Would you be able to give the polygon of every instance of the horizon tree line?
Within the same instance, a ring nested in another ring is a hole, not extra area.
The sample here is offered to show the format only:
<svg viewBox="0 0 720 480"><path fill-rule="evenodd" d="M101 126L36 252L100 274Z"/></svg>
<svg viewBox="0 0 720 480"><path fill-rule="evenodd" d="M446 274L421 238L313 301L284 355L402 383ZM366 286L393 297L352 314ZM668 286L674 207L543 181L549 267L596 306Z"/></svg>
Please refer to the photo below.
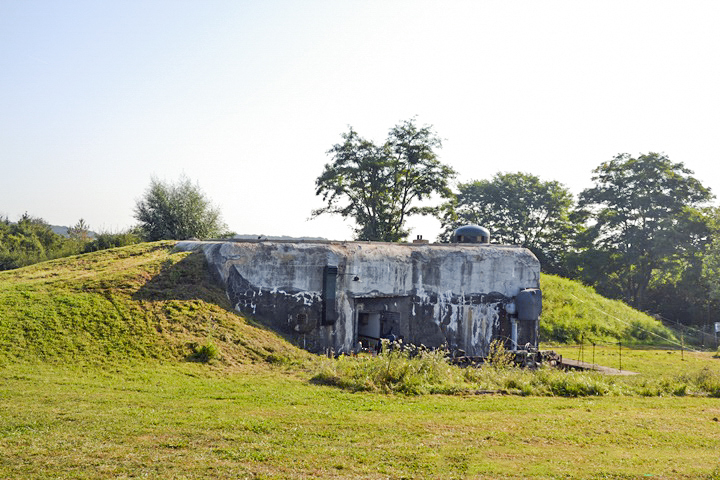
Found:
<svg viewBox="0 0 720 480"><path fill-rule="evenodd" d="M623 300L631 306L686 324L708 324L720 303L720 287L715 280L720 276L720 209L708 204L715 196L681 163L672 162L666 155L652 152L635 156L623 152L592 170L593 186L581 192L577 200L567 187L556 181L545 181L528 172L497 173L490 179L459 182L454 190L450 186L458 172L440 161L438 152L443 143L431 126L418 126L413 118L392 126L384 143L377 144L360 136L352 127L327 153L331 158L315 182L315 192L326 205L311 212L313 217L332 213L354 222L355 239L396 242L407 238L406 220L412 215L431 215L439 219L443 228L438 240L446 242L454 229L465 224L479 224L489 229L494 243L514 244L530 249L540 260L543 272L564 276L592 286L604 296ZM138 224L124 232L89 235L90 227L83 219L68 229L68 238L55 234L45 220L25 214L15 223L0 217L0 270L16 268L43 260L146 241L219 238L230 235L221 214L197 184L182 176L178 182L162 182L154 177L133 210ZM441 204L429 207L427 201L441 199Z"/></svg>
<svg viewBox="0 0 720 480"><path fill-rule="evenodd" d="M716 283L720 270L720 210L709 205L714 196L682 163L672 162L666 155L652 152L635 156L623 152L592 170L593 186L581 192L577 200L567 187L556 181L544 181L529 172L497 173L489 180L475 180L458 184L455 192L449 186L456 173L452 168L441 164L437 151L443 145L431 126L416 127L414 118L400 123L391 129L385 142L379 145L361 137L352 128L327 152L332 158L316 181L316 195L321 196L326 206L313 211L313 215L338 214L355 222L356 240L401 241L409 234L404 224L410 214L432 215L440 220L443 229L438 241L447 241L453 230L462 225L477 224L488 228L495 243L509 243L528 248L539 258L543 271L581 281L605 296L621 300L638 309L659 314L684 324L709 324L720 301L720 286ZM445 201L436 207L420 206L420 201L435 196ZM380 232L374 225L378 223L384 226Z"/></svg>

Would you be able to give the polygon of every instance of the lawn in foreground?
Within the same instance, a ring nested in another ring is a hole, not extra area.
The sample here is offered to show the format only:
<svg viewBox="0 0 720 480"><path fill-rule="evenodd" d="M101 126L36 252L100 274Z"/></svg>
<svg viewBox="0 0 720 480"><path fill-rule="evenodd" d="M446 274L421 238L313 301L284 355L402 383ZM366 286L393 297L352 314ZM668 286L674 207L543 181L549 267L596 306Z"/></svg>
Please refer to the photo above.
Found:
<svg viewBox="0 0 720 480"><path fill-rule="evenodd" d="M334 388L308 384L306 376L259 368L229 372L198 364L162 365L124 365L89 367L27 364L2 367L0 376L0 477L213 477L284 478L288 477L443 478L553 477L706 478L717 472L720 453L720 400L709 398L685 397L637 397L564 398L487 395L457 396L430 395L414 397L368 393L351 393Z"/></svg>

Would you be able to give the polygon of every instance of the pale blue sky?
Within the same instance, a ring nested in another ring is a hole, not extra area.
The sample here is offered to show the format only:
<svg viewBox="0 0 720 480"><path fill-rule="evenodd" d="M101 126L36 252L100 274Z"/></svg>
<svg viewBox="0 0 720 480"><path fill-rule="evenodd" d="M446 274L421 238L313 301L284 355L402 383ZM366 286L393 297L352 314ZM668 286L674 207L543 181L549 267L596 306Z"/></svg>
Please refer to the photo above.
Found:
<svg viewBox="0 0 720 480"><path fill-rule="evenodd" d="M416 115L420 124L432 124L445 141L440 158L460 172L459 181L492 177L496 172L524 171L566 184L575 194L590 185L591 169L619 153L665 152L673 161L681 161L718 194L720 187L720 1L341 1L209 1L60 1L0 0L0 213L15 221L24 211L58 225L72 225L82 216L94 230L119 230L133 225L133 206L153 177L175 181L183 174L198 183L222 211L227 225L238 233L351 238L349 224L337 216L307 221L311 210L322 205L314 193L314 181L329 160L325 153L351 124L361 135L381 142L392 125ZM437 221L414 219L414 233L433 239L438 232Z"/></svg>

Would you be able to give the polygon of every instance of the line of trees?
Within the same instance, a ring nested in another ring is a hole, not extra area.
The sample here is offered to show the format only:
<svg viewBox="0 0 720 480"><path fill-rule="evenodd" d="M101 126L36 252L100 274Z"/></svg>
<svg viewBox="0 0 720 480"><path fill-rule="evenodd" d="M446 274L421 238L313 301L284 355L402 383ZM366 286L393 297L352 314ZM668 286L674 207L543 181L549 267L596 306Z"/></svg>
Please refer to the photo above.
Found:
<svg viewBox="0 0 720 480"><path fill-rule="evenodd" d="M633 307L686 324L704 325L712 322L720 299L720 210L709 205L714 196L682 163L673 162L665 155L652 152L635 156L621 154L593 169L593 185L575 198L567 187L555 181L545 181L529 173L498 173L491 179L459 183L454 193L448 186L457 173L441 163L436 152L441 146L439 138L429 125L419 129L412 118L392 128L385 143L380 146L360 137L352 128L328 153L332 158L316 181L316 194L321 196L327 205L312 214L337 213L356 222L356 238L364 240L399 241L407 237L406 220L412 214L433 214L442 222L443 230L439 240L445 242L457 227L468 224L478 224L490 229L494 242L524 246L534 252L541 262L544 271L583 281L607 297L621 299ZM420 201L434 195L445 200L439 207L420 206Z"/></svg>
<svg viewBox="0 0 720 480"><path fill-rule="evenodd" d="M179 240L194 238L202 239L232 235L223 222L219 211L197 185L185 177L176 182L164 182L152 177L150 185L142 197L136 202L134 215L139 224L125 231L94 234L83 218L73 226L68 228L66 236L54 232L51 226L43 219L25 214L15 223L6 218L0 218L0 270L13 269L52 259L134 244L139 242L170 239Z"/></svg>
<svg viewBox="0 0 720 480"><path fill-rule="evenodd" d="M529 173L498 173L491 179L459 183L455 192L449 187L457 172L440 161L437 151L443 144L430 125L419 127L412 118L393 127L382 145L363 138L352 128L327 152L332 158L316 181L316 193L326 204L311 215L338 214L355 222L355 239L395 242L407 237L406 219L413 215L435 215L444 226L439 240L446 242L454 229L465 224L478 224L491 229L493 242L525 246L537 255L545 272L557 274L594 286L604 296L621 299L632 306L686 324L709 324L720 301L720 209L708 206L714 195L681 163L672 162L665 154L649 153L636 156L621 154L593 169L593 186L581 192L577 200L565 186L555 181L545 181ZM25 214L16 224L0 217L0 270L20 267L48 259L146 241L218 238L230 235L217 209L197 185L183 177L173 184L152 178L149 188L136 203L134 213L138 224L126 232L90 235L89 227L82 219L63 236L54 233L46 221ZM441 201L438 206L429 206L427 200Z"/></svg>
<svg viewBox="0 0 720 480"><path fill-rule="evenodd" d="M50 224L41 218L31 216L26 213L16 222L12 222L6 217L0 219L0 270L14 269L48 260L138 243L144 240L137 228L117 233L108 232L95 234L91 232L87 223L82 218L73 226L68 228L67 235L62 235L55 232Z"/></svg>

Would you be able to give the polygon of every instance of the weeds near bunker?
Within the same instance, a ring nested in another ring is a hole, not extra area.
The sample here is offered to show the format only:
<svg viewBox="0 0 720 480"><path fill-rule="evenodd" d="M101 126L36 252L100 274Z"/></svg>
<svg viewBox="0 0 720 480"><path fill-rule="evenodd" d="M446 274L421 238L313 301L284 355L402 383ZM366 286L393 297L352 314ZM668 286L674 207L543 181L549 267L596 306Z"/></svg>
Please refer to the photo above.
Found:
<svg viewBox="0 0 720 480"><path fill-rule="evenodd" d="M486 363L495 368L507 368L513 365L514 361L514 357L512 353L507 350L504 345L504 342L498 339L494 339L490 344L488 351L488 355L486 359Z"/></svg>
<svg viewBox="0 0 720 480"><path fill-rule="evenodd" d="M327 359L320 364L319 371L311 378L314 383L336 386L353 391L374 391L412 395L419 395L429 393L457 393L465 388L462 372L448 363L443 351L414 350L402 349L399 344L392 346L386 343L383 352L374 357L364 354L357 356L342 356L337 359Z"/></svg>
<svg viewBox="0 0 720 480"><path fill-rule="evenodd" d="M711 363L715 362L709 354L697 357L694 363L685 362L675 370L669 370L665 363L659 371L656 362L669 359L667 352L635 350L632 354L637 358L639 371L648 373L635 376L613 376L591 371L566 371L544 366L534 370L520 368L507 364L501 367L487 363L479 368L463 368L451 365L442 351L387 350L375 357L367 355L342 356L337 359L323 359L316 368L312 383L328 385L351 391L364 391L412 395L435 394L466 394L489 393L529 396L588 397L615 396L661 397L703 396L708 397L720 397L720 373ZM598 354L608 355L608 349L601 349Z"/></svg>
<svg viewBox="0 0 720 480"><path fill-rule="evenodd" d="M720 398L720 372L711 369L707 367L689 378L712 397Z"/></svg>

